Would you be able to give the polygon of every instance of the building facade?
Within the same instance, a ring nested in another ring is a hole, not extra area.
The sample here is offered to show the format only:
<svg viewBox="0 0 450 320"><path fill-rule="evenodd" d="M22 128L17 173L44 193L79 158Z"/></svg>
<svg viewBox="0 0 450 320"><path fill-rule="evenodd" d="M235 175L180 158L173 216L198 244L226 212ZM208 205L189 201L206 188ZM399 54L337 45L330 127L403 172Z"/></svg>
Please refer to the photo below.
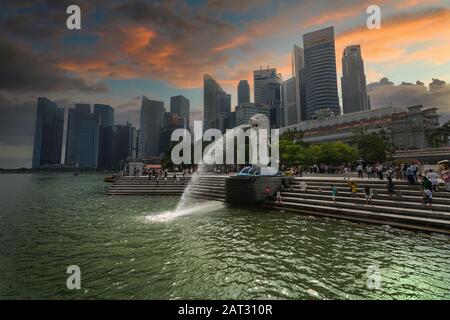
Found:
<svg viewBox="0 0 450 320"><path fill-rule="evenodd" d="M138 131L132 124L128 123L125 125L114 125L114 138L115 148L113 168L123 168L124 163L133 159L138 159Z"/></svg>
<svg viewBox="0 0 450 320"><path fill-rule="evenodd" d="M94 118L99 126L99 141L98 160L97 167L102 168L112 168L114 160L114 147L115 145L113 140L114 138L114 110L111 106L102 104L94 104Z"/></svg>
<svg viewBox="0 0 450 320"><path fill-rule="evenodd" d="M206 73L204 76L204 113L203 128L203 132L210 128L214 128L214 125L216 121L217 116L219 113L217 102L217 92L225 92L215 79Z"/></svg>
<svg viewBox="0 0 450 320"><path fill-rule="evenodd" d="M271 128L279 128L283 126L284 122L284 107L282 103L282 83L280 78L277 77L273 79L268 79L265 83L261 88L261 98L262 104L266 105L269 111L269 116Z"/></svg>
<svg viewBox="0 0 450 320"><path fill-rule="evenodd" d="M296 106L294 119L291 115L290 124L298 123L306 119L306 99L305 92L304 69L304 49L294 44L294 48L292 54L292 76L295 82L295 100Z"/></svg>
<svg viewBox="0 0 450 320"><path fill-rule="evenodd" d="M65 108L59 108L55 103L44 97L39 97L37 103L36 122L35 127L33 151L32 168L38 168L47 165L56 165L61 164L62 147L63 141L64 120Z"/></svg>
<svg viewBox="0 0 450 320"><path fill-rule="evenodd" d="M227 92L217 92L216 95L216 103L218 111L218 114L229 114L231 111L231 95L226 93Z"/></svg>
<svg viewBox="0 0 450 320"><path fill-rule="evenodd" d="M238 99L238 105L242 104L243 103L250 103L250 87L247 80L241 80L238 85L237 89Z"/></svg>
<svg viewBox="0 0 450 320"><path fill-rule="evenodd" d="M344 115L353 112L368 110L370 109L367 93L366 83L366 79L360 45L354 45L345 48L343 53L342 62L342 76L341 81L342 91L343 111Z"/></svg>
<svg viewBox="0 0 450 320"><path fill-rule="evenodd" d="M181 118L185 119L184 124L184 128L189 129L190 127L190 103L189 99L188 99L182 95L178 95L178 96L171 97L170 104L170 112L176 114Z"/></svg>
<svg viewBox="0 0 450 320"><path fill-rule="evenodd" d="M160 131L163 125L164 103L161 101L151 100L144 96L143 96L142 100L140 116L139 152L139 157L144 158L159 157L159 151Z"/></svg>
<svg viewBox="0 0 450 320"><path fill-rule="evenodd" d="M91 111L91 106L88 104L83 104L76 104L74 109L69 109L67 130L65 163L66 165L75 166L83 168L97 168L99 153L99 126L95 115Z"/></svg>
<svg viewBox="0 0 450 320"><path fill-rule="evenodd" d="M259 70L255 70L254 73L254 98L255 104L259 104L265 102L263 101L262 92L262 88L267 82L276 80L277 77L276 68L271 68L267 67L267 69L263 69L262 66Z"/></svg>
<svg viewBox="0 0 450 320"><path fill-rule="evenodd" d="M298 124L280 129L281 133L287 130L296 130L304 132L304 141L312 143L317 143L339 141L350 142L354 136L356 130L363 129L366 133L377 132L382 129L386 132L394 146L400 150L423 149L431 147L427 140L427 135L439 126L439 116L436 108L423 109L422 105L405 108L393 107L392 106L370 110L355 112L343 115L335 116L302 122Z"/></svg>
<svg viewBox="0 0 450 320"><path fill-rule="evenodd" d="M258 114L262 114L268 117L269 119L270 115L270 114L269 110L267 106L263 104L248 103L244 103L236 107L235 115L236 119L236 126L247 124L249 123L250 118L254 115Z"/></svg>
<svg viewBox="0 0 450 320"><path fill-rule="evenodd" d="M300 122L297 121L297 101L296 97L297 93L296 88L296 78L294 77L283 82L283 95L284 117L284 122L283 126L290 126Z"/></svg>
<svg viewBox="0 0 450 320"><path fill-rule="evenodd" d="M312 119L315 113L321 109L328 109L332 111L336 114L340 114L340 109L337 86L336 63L335 51L334 28L330 27L309 33L303 35L304 51L304 74L305 88L306 110L306 120Z"/></svg>

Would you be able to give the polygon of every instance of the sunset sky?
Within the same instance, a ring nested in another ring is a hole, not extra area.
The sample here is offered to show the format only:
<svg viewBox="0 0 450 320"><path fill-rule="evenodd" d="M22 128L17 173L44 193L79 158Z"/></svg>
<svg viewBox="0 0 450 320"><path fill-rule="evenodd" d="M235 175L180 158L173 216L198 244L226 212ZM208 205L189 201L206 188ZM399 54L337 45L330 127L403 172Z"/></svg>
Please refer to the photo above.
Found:
<svg viewBox="0 0 450 320"><path fill-rule="evenodd" d="M236 87L240 79L247 79L253 92L252 71L262 65L276 67L285 80L291 77L290 53L294 44L302 46L302 34L328 26L335 26L337 71L340 80L342 51L346 45L361 44L373 108L391 104L402 106L421 104L440 107L444 121L450 116L450 0L421 1L417 0L376 1L342 0L327 1L307 0L230 0L104 1L9 1L1 0L0 5L0 167L30 166L31 161L36 97L45 96L67 108L78 102L111 104L116 110L116 124L130 121L137 124L141 95L164 101L167 110L171 96L181 94L190 99L194 119L202 119L203 100L202 89L204 72L212 75L236 101ZM66 27L66 6L77 3L82 9L82 30L69 32ZM382 30L368 30L366 26L366 8L372 4L380 5L382 12ZM426 91L433 78L438 88L432 91ZM377 81L386 76L390 81Z"/></svg>

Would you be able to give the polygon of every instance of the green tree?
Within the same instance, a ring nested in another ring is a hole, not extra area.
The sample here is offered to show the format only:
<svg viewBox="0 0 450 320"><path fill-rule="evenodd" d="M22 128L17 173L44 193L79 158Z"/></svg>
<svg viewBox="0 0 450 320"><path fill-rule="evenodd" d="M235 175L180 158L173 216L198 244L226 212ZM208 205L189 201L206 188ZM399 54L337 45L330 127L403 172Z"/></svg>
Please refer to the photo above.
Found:
<svg viewBox="0 0 450 320"><path fill-rule="evenodd" d="M395 147L391 144L386 132L382 128L377 132L366 133L362 128L356 131L352 141L352 143L356 148L361 159L370 162L383 162L392 159L392 156L395 151Z"/></svg>
<svg viewBox="0 0 450 320"><path fill-rule="evenodd" d="M429 144L434 148L439 148L448 145L449 138L450 134L450 121L447 122L440 127L435 129L428 133L427 138Z"/></svg>

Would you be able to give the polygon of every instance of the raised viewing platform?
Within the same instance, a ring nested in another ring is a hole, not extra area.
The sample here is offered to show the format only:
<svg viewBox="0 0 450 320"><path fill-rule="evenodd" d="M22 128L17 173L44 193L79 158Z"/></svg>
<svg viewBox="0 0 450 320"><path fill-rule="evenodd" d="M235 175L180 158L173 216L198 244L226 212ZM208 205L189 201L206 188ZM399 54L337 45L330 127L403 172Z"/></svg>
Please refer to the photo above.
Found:
<svg viewBox="0 0 450 320"><path fill-rule="evenodd" d="M440 185L441 192L433 192L432 211L423 204L422 195L419 185L411 186L405 181L394 181L396 195L389 195L387 189L387 180L350 178L357 183L357 197L351 197L347 180L340 176L309 176L291 179L292 184L288 185L277 182L281 189L281 204L274 201L264 201L258 204L250 202L243 189L240 203L235 201L230 201L228 188L231 180L246 180L240 178L221 175L199 175L189 187L188 193L190 197L200 199L225 202L234 205L252 205L268 211L286 211L303 214L343 219L359 222L381 224L421 231L450 234L450 193L446 192L444 184ZM188 185L191 177L176 179L172 177L158 181L144 177L119 177L108 190L108 195L172 195L181 196ZM255 179L271 179L250 177L247 189L252 190L256 184L260 194L266 183L255 183ZM374 194L371 205L367 205L364 190L365 185L371 187ZM335 203L331 196L331 188L334 184L338 192ZM301 190L301 181L305 181L307 187L305 192ZM273 183L270 190L275 190Z"/></svg>

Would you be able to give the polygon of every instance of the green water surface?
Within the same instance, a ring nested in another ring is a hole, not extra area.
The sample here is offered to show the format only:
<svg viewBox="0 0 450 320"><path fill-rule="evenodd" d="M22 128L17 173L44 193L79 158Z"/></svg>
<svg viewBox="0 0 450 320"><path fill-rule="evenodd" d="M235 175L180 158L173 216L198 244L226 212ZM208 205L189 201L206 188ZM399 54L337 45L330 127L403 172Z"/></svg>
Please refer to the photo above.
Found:
<svg viewBox="0 0 450 320"><path fill-rule="evenodd" d="M85 174L75 177L69 174L2 174L0 178L0 299L7 299L205 299L450 299L450 237L424 234L380 226L359 224L331 219L310 217L293 214L260 212L256 210L230 208L218 203L212 203L202 210L164 222L149 221L145 218L176 208L179 196L107 196L103 175ZM68 290L66 284L68 265L78 265L81 270L81 290ZM369 270L378 270L379 277L374 288L366 285L374 273Z"/></svg>

